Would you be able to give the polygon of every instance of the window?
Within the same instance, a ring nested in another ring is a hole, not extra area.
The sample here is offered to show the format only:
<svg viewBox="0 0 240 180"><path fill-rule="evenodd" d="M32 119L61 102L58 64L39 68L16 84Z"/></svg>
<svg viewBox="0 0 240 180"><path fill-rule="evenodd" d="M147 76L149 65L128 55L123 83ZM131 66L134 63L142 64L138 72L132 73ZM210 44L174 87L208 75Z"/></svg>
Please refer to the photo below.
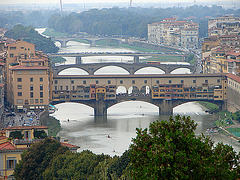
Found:
<svg viewBox="0 0 240 180"><path fill-rule="evenodd" d="M181 80L182 85L184 82L184 80Z"/></svg>
<svg viewBox="0 0 240 180"><path fill-rule="evenodd" d="M33 98L33 92L30 92L30 98Z"/></svg>
<svg viewBox="0 0 240 180"><path fill-rule="evenodd" d="M74 80L71 80L71 84L74 84Z"/></svg>
<svg viewBox="0 0 240 180"><path fill-rule="evenodd" d="M217 83L220 83L220 79L217 79Z"/></svg>
<svg viewBox="0 0 240 180"><path fill-rule="evenodd" d="M147 84L147 80L144 80L144 84Z"/></svg>
<svg viewBox="0 0 240 180"><path fill-rule="evenodd" d="M120 80L120 84L123 84L123 80Z"/></svg>
<svg viewBox="0 0 240 180"><path fill-rule="evenodd" d="M96 80L96 84L99 84L99 82L100 81Z"/></svg>
<svg viewBox="0 0 240 180"><path fill-rule="evenodd" d="M31 82L33 82L33 78L31 76L30 81Z"/></svg>
<svg viewBox="0 0 240 180"><path fill-rule="evenodd" d="M10 47L10 50L16 50L16 47Z"/></svg>
<svg viewBox="0 0 240 180"><path fill-rule="evenodd" d="M135 80L132 80L132 84L135 84Z"/></svg>
<svg viewBox="0 0 240 180"><path fill-rule="evenodd" d="M30 87L30 91L33 91L33 85L31 83Z"/></svg>
<svg viewBox="0 0 240 180"><path fill-rule="evenodd" d="M169 79L169 83L172 83L171 79L170 81Z"/></svg>
<svg viewBox="0 0 240 180"><path fill-rule="evenodd" d="M40 103L43 103L43 99L40 99Z"/></svg>
<svg viewBox="0 0 240 180"><path fill-rule="evenodd" d="M75 86L72 86L72 90L75 90Z"/></svg>
<svg viewBox="0 0 240 180"><path fill-rule="evenodd" d="M35 99L35 103L38 103L39 102L38 99Z"/></svg>
<svg viewBox="0 0 240 180"><path fill-rule="evenodd" d="M33 104L34 103L34 99L30 99L30 104Z"/></svg>
<svg viewBox="0 0 240 180"><path fill-rule="evenodd" d="M40 77L40 82L43 82L43 77Z"/></svg>
<svg viewBox="0 0 240 180"><path fill-rule="evenodd" d="M57 90L57 86L54 86L54 89Z"/></svg>
<svg viewBox="0 0 240 180"><path fill-rule="evenodd" d="M18 96L22 96L22 92L18 92Z"/></svg>
<svg viewBox="0 0 240 180"><path fill-rule="evenodd" d="M24 47L21 47L21 49L24 49Z"/></svg>
<svg viewBox="0 0 240 180"><path fill-rule="evenodd" d="M159 84L159 80L158 81L157 79L156 84Z"/></svg>
<svg viewBox="0 0 240 180"><path fill-rule="evenodd" d="M208 83L208 80L205 80L205 83Z"/></svg>
<svg viewBox="0 0 240 180"><path fill-rule="evenodd" d="M43 92L40 92L40 98L43 98Z"/></svg>
<svg viewBox="0 0 240 180"><path fill-rule="evenodd" d="M22 78L17 78L17 82L22 82Z"/></svg>
<svg viewBox="0 0 240 180"><path fill-rule="evenodd" d="M44 90L43 89L43 85L41 83L40 87L40 91Z"/></svg>
<svg viewBox="0 0 240 180"><path fill-rule="evenodd" d="M17 104L23 104L23 99L17 99Z"/></svg>
<svg viewBox="0 0 240 180"><path fill-rule="evenodd" d="M66 90L68 90L68 86L66 86Z"/></svg>
<svg viewBox="0 0 240 180"><path fill-rule="evenodd" d="M12 171L15 167L17 163L17 160L13 159L9 159L8 161L7 159L7 169L12 169Z"/></svg>
<svg viewBox="0 0 240 180"><path fill-rule="evenodd" d="M193 80L193 83L196 83L196 80Z"/></svg>
<svg viewBox="0 0 240 180"><path fill-rule="evenodd" d="M111 84L111 82L112 81L108 80L108 84Z"/></svg>
<svg viewBox="0 0 240 180"><path fill-rule="evenodd" d="M86 84L86 81L84 79L83 84Z"/></svg>
<svg viewBox="0 0 240 180"><path fill-rule="evenodd" d="M10 54L10 58L13 58L14 56L14 54Z"/></svg>
<svg viewBox="0 0 240 180"><path fill-rule="evenodd" d="M22 89L22 85L18 85L17 88L18 89Z"/></svg>
<svg viewBox="0 0 240 180"><path fill-rule="evenodd" d="M55 79L54 84L58 84L58 81L56 80Z"/></svg>
<svg viewBox="0 0 240 180"><path fill-rule="evenodd" d="M63 86L60 86L60 90L63 90Z"/></svg>

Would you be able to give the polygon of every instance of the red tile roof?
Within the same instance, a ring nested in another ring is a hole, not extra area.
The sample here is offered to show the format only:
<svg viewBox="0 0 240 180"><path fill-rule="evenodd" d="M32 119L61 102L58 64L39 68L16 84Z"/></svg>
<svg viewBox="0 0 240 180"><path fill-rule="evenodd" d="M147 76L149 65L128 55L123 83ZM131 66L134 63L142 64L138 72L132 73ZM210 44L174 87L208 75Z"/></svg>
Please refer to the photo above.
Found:
<svg viewBox="0 0 240 180"><path fill-rule="evenodd" d="M7 130L22 130L37 129L47 129L50 127L44 126L19 126L17 127L8 127L4 129Z"/></svg>
<svg viewBox="0 0 240 180"><path fill-rule="evenodd" d="M7 142L0 144L0 150L16 150L16 149L10 142Z"/></svg>
<svg viewBox="0 0 240 180"><path fill-rule="evenodd" d="M17 65L18 66L14 66L8 69L15 70L44 70L49 69L49 67L43 66L31 66Z"/></svg>
<svg viewBox="0 0 240 180"><path fill-rule="evenodd" d="M225 75L229 78L234 80L240 83L240 76L235 75L231 74L230 74Z"/></svg>
<svg viewBox="0 0 240 180"><path fill-rule="evenodd" d="M65 147L72 148L77 148L77 149L81 147L74 145L62 142L61 141L61 145Z"/></svg>

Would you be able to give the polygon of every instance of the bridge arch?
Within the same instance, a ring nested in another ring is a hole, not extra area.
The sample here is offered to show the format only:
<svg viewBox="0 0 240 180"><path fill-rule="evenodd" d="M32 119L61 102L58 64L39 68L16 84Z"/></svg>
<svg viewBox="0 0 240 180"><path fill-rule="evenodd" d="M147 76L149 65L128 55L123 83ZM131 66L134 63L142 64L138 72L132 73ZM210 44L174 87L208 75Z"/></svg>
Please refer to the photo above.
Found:
<svg viewBox="0 0 240 180"><path fill-rule="evenodd" d="M189 67L190 68L183 67L185 68L181 68L177 67L179 68L175 68L170 71L170 74L191 74L191 68ZM185 73L180 73L181 71Z"/></svg>
<svg viewBox="0 0 240 180"><path fill-rule="evenodd" d="M125 67L117 65L113 65L105 66L107 65L103 65L99 67L94 71L94 75L109 74L122 74L129 75L130 73ZM102 72L100 71L104 71L104 69L108 71L109 72ZM115 72L118 71L120 72Z"/></svg>
<svg viewBox="0 0 240 180"><path fill-rule="evenodd" d="M66 68L62 70L57 74L59 75L89 75L89 73L85 70L81 68L74 68L68 67L70 68Z"/></svg>
<svg viewBox="0 0 240 180"><path fill-rule="evenodd" d="M140 68L133 73L135 74L165 74L165 71L162 69L158 67L142 67L144 68Z"/></svg>

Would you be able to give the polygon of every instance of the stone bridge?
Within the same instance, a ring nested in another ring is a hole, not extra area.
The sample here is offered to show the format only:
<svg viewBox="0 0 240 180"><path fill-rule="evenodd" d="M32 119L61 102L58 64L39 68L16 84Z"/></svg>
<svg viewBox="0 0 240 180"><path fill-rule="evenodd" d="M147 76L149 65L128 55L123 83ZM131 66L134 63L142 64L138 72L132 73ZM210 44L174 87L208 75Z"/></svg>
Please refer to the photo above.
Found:
<svg viewBox="0 0 240 180"><path fill-rule="evenodd" d="M78 75L55 75L53 78L53 93L52 103L55 104L66 102L75 102L84 104L94 108L95 116L106 116L108 108L121 102L128 101L144 101L156 105L159 109L159 114L171 114L174 107L187 102L198 101L208 101L217 104L221 110L226 110L227 94L227 77L223 74L163 74L161 75L157 74L147 75ZM118 90L120 87L126 90L122 95ZM102 96L98 99L98 94L106 94ZM107 98L100 98L104 96Z"/></svg>
<svg viewBox="0 0 240 180"><path fill-rule="evenodd" d="M195 68L195 66L188 65L174 64L154 64L136 63L131 64L129 63L91 63L87 64L73 64L67 65L53 66L53 74L56 75L57 75L62 71L69 68L77 68L81 69L85 71L90 75L94 75L95 72L100 69L104 67L110 66L114 66L122 68L132 75L133 74L137 71L143 68L150 67L154 67L159 69L165 72L165 74L169 74L173 71L180 68L185 68L190 69L191 72L194 72Z"/></svg>
<svg viewBox="0 0 240 180"><path fill-rule="evenodd" d="M118 41L120 45L122 41L122 39L121 38L107 37L101 37L87 38L89 37L81 38L70 38L65 37L61 38L52 38L53 41L57 41L61 43L61 47L64 48L68 47L67 46L67 44L70 40L71 41L78 39L85 40L89 42L91 47L96 47L96 42L101 40L105 40Z"/></svg>
<svg viewBox="0 0 240 180"><path fill-rule="evenodd" d="M107 109L114 105L115 105L122 102L131 101L140 101L147 102L156 106L159 108L159 115L163 114L168 114L168 115L173 113L173 108L185 103L189 102L204 101L210 102L215 104L219 106L220 110L226 110L226 101L221 100L217 101L211 100L196 100L198 99L192 100L184 100L186 99L178 100L180 99L172 100L155 100L150 97L152 96L117 96L115 100L101 101L89 100L91 101L81 100L72 100L69 102L73 102L83 104L93 108L94 110L94 115L97 116L107 116ZM63 103L66 101L53 101L52 104L56 104Z"/></svg>

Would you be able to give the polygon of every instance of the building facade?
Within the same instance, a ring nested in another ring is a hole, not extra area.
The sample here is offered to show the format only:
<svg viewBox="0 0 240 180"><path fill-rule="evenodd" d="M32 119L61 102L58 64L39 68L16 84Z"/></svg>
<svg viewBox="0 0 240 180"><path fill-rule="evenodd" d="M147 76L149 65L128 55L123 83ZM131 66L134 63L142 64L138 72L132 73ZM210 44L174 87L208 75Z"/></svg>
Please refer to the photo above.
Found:
<svg viewBox="0 0 240 180"><path fill-rule="evenodd" d="M35 45L21 40L7 45L6 71L6 88L7 100L8 104L12 109L20 111L24 109L32 109L30 110L39 109L47 109L50 101L51 101L52 76L51 67L48 57L41 52L35 51Z"/></svg>
<svg viewBox="0 0 240 180"><path fill-rule="evenodd" d="M184 21L178 21L174 18L167 18L162 21L157 23L148 24L148 41L158 44L162 44L172 46L176 46L186 48L197 48L198 46L198 24L191 21L190 22Z"/></svg>

